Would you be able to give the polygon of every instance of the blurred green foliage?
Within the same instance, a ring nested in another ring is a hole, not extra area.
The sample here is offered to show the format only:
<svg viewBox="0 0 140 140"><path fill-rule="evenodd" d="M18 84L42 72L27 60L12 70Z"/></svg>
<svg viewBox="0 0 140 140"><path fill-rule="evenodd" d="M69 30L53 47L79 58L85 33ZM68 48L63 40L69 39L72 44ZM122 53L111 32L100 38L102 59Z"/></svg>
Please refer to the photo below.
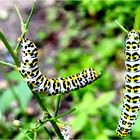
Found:
<svg viewBox="0 0 140 140"><path fill-rule="evenodd" d="M84 69L91 67L103 72L102 77L94 83L80 90L72 92L63 99L62 103L68 104L70 101L70 106L76 108L76 110L72 115L72 121L69 122L72 128L72 134L75 139L120 139L116 134L116 128L121 111L122 101L124 81L124 47L126 34L122 31L115 22L115 19L129 31L133 28L135 14L135 10L140 3L139 1L128 1L124 0L120 1L112 1L84 0L78 1L68 0L64 2L57 2L51 7L47 7L46 12L47 21L46 26L38 31L37 38L42 45L46 45L52 35L52 34L59 40L56 45L52 46L52 50L56 52L55 57L46 56L46 62L49 66L53 66L57 74L61 77L65 77L76 73ZM8 74L11 78L17 81L17 85L14 88L21 101L22 105L25 111L31 99L31 94L19 75L13 71L12 73ZM0 138L13 138L12 134L16 132L15 138L20 139L25 138L25 135L17 130L13 130L13 126L9 123L9 127L6 126L8 122L4 119L4 124L0 126L0 132L7 131L7 135L6 136L0 133ZM8 88L0 97L0 109L3 115L10 109L11 102L14 100ZM44 95L40 95L43 101L46 102L47 107L54 112L55 104L55 97L47 97ZM140 131L139 127L140 121L139 117L134 127L132 136L122 139L140 139L139 135ZM22 119L23 129L29 128L35 124L35 120L31 118L27 115ZM40 129L39 138L45 138L47 137L42 128ZM16 118L20 114L20 110L17 112L12 110ZM67 96L71 98L72 101L67 100ZM54 40L52 40L53 44Z"/></svg>

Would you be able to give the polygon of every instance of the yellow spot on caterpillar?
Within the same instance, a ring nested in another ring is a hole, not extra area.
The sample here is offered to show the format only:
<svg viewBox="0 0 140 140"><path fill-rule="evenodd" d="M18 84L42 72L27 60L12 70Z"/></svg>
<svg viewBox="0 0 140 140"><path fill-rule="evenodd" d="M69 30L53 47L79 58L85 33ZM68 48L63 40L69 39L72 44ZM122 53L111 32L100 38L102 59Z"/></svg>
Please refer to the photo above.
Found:
<svg viewBox="0 0 140 140"><path fill-rule="evenodd" d="M20 42L22 40L21 37L18 37L17 41Z"/></svg>
<svg viewBox="0 0 140 140"><path fill-rule="evenodd" d="M30 42L30 40L27 40L28 45Z"/></svg>
<svg viewBox="0 0 140 140"><path fill-rule="evenodd" d="M20 71L20 67L16 67L16 70L19 71Z"/></svg>
<svg viewBox="0 0 140 140"><path fill-rule="evenodd" d="M26 61L26 66L30 67L29 66L31 65L27 62Z"/></svg>
<svg viewBox="0 0 140 140"><path fill-rule="evenodd" d="M28 51L27 50L26 54L28 57L30 55Z"/></svg>
<svg viewBox="0 0 140 140"><path fill-rule="evenodd" d="M75 76L71 76L73 77L71 78L74 84L75 87L77 85Z"/></svg>
<svg viewBox="0 0 140 140"><path fill-rule="evenodd" d="M130 49L133 49L133 45L131 44L129 45Z"/></svg>
<svg viewBox="0 0 140 140"><path fill-rule="evenodd" d="M58 88L58 87L59 83L58 85L59 81L57 78L55 81L55 87Z"/></svg>
<svg viewBox="0 0 140 140"><path fill-rule="evenodd" d="M58 126L60 130L64 127L63 126L62 123L57 123Z"/></svg>
<svg viewBox="0 0 140 140"><path fill-rule="evenodd" d="M65 79L65 83L66 89L69 85L68 84L68 79Z"/></svg>
<svg viewBox="0 0 140 140"><path fill-rule="evenodd" d="M50 79L48 79L46 84L45 87L48 87L49 83L50 83Z"/></svg>
<svg viewBox="0 0 140 140"><path fill-rule="evenodd" d="M134 36L132 34L129 38L132 40L134 40Z"/></svg>
<svg viewBox="0 0 140 140"><path fill-rule="evenodd" d="M36 84L32 84L34 83L30 84L34 87L36 87Z"/></svg>

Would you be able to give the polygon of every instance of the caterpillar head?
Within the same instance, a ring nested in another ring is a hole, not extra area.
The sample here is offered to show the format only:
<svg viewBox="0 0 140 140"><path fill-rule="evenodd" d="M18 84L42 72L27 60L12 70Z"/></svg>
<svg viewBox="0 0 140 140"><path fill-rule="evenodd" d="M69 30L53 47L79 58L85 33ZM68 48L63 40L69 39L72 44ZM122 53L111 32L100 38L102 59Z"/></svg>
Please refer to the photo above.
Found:
<svg viewBox="0 0 140 140"><path fill-rule="evenodd" d="M30 39L20 37L16 40L19 42L23 49L23 53L25 51L26 52L30 52L30 55L34 55L37 56L37 48L34 43L29 40Z"/></svg>
<svg viewBox="0 0 140 140"><path fill-rule="evenodd" d="M129 32L128 35L127 39L126 40L126 48L127 50L131 50L135 51L139 49L140 39L139 35L140 37L140 32L138 31L133 30Z"/></svg>
<svg viewBox="0 0 140 140"><path fill-rule="evenodd" d="M24 42L26 42L30 40L20 37L16 40L21 44Z"/></svg>
<svg viewBox="0 0 140 140"><path fill-rule="evenodd" d="M139 41L139 38L140 32L138 31L133 30L129 32L128 37L130 40L135 40Z"/></svg>

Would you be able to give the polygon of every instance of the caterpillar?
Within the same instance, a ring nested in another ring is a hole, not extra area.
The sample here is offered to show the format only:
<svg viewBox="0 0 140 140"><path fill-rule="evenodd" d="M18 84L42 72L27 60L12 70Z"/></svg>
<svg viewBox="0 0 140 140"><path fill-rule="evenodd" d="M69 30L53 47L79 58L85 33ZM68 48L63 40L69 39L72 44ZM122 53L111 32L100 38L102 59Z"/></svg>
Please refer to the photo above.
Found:
<svg viewBox="0 0 140 140"><path fill-rule="evenodd" d="M123 106L123 110L120 117L116 131L119 136L126 136L130 133L133 126L138 116L138 111L140 108L140 31L137 31L133 30L129 32L127 38L126 37L125 50L125 55L126 59L125 64L126 69L125 80L125 90Z"/></svg>
<svg viewBox="0 0 140 140"><path fill-rule="evenodd" d="M72 139L68 133L68 131L66 127L66 126L60 123L58 123L58 126L62 135L64 138L64 140L72 140Z"/></svg>
<svg viewBox="0 0 140 140"><path fill-rule="evenodd" d="M43 74L41 72L38 65L38 50L34 43L33 43L28 39L19 37L18 40L18 41L22 47L22 58L21 62L20 71L26 83L31 87L34 92L44 92L48 95L55 95L59 93L67 93L71 91L76 90L89 84L90 84L95 81L99 78L101 74L99 74L96 70L92 68L86 69L74 75L70 76L66 78L57 78L51 79L47 77Z"/></svg>

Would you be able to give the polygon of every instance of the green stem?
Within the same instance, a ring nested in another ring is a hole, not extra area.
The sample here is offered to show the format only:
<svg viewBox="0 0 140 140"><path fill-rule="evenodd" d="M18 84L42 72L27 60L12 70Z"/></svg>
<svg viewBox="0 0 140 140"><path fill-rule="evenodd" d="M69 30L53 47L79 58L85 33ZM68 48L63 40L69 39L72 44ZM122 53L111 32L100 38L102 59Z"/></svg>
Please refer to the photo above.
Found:
<svg viewBox="0 0 140 140"><path fill-rule="evenodd" d="M59 108L62 95L58 95L57 97L57 101L56 110L54 116L55 118L58 114L58 112Z"/></svg>
<svg viewBox="0 0 140 140"><path fill-rule="evenodd" d="M134 27L133 26L134 30L139 30L140 28L140 5L139 5L136 10L135 12L135 16Z"/></svg>
<svg viewBox="0 0 140 140"><path fill-rule="evenodd" d="M10 53L15 62L18 68L20 65L20 61L19 61L17 56L14 52L13 49L9 44L7 40L3 34L1 30L0 33L0 37L2 41L3 42Z"/></svg>
<svg viewBox="0 0 140 140"><path fill-rule="evenodd" d="M28 29L28 27L34 12L36 8L37 2L36 4L36 0L35 0L30 13L27 20L25 25L25 29Z"/></svg>
<svg viewBox="0 0 140 140"><path fill-rule="evenodd" d="M34 136L33 140L37 140L37 131L34 131Z"/></svg>
<svg viewBox="0 0 140 140"><path fill-rule="evenodd" d="M126 33L128 34L128 31L116 20L115 19L116 24Z"/></svg>
<svg viewBox="0 0 140 140"><path fill-rule="evenodd" d="M0 65L1 64L11 67L15 69L17 68L17 66L10 63L4 62L5 61L0 61Z"/></svg>
<svg viewBox="0 0 140 140"><path fill-rule="evenodd" d="M54 118L56 119L56 120L69 114L76 110L75 108L73 109L72 109Z"/></svg>
<svg viewBox="0 0 140 140"><path fill-rule="evenodd" d="M47 133L51 140L53 140L52 134L50 132L45 126L44 129Z"/></svg>
<svg viewBox="0 0 140 140"><path fill-rule="evenodd" d="M38 95L39 94L37 94L33 92L33 94L39 104L43 111L47 113L48 119L51 119L53 117L51 115L47 109L42 102ZM50 120L50 122L55 130L55 131L60 139L64 139L59 129L59 128L54 119Z"/></svg>
<svg viewBox="0 0 140 140"><path fill-rule="evenodd" d="M31 131L36 131L43 125L47 122L51 120L52 119L47 119L47 120L39 122L40 123L37 123L35 127L31 129L26 131L26 133L33 132Z"/></svg>
<svg viewBox="0 0 140 140"><path fill-rule="evenodd" d="M36 0L35 1L32 7L31 11L27 20L25 23L23 21L20 13L17 7L16 9L21 22L21 26L22 30L21 28L22 31L21 38L23 38L27 32L28 31L28 27L34 12L36 8L36 3L37 5ZM15 49L15 53L17 53L20 46L20 43L18 43Z"/></svg>
<svg viewBox="0 0 140 140"><path fill-rule="evenodd" d="M15 4L15 8L19 17L21 24L24 24L23 20L19 11L17 6Z"/></svg>

